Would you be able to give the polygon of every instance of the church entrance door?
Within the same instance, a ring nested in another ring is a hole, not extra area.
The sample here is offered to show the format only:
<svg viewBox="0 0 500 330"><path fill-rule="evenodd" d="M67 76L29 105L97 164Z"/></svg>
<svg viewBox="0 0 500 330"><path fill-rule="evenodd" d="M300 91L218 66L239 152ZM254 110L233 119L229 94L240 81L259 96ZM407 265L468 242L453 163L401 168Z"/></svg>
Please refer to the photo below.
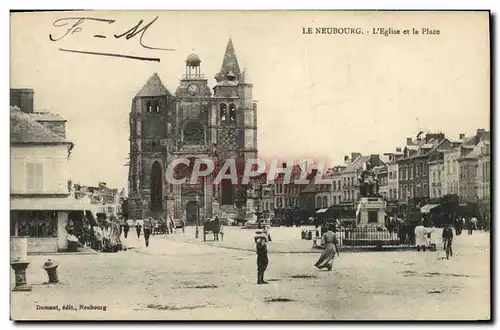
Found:
<svg viewBox="0 0 500 330"><path fill-rule="evenodd" d="M192 201L187 203L186 208L186 221L187 225L196 225L199 214L199 207L197 202L196 201Z"/></svg>
<svg viewBox="0 0 500 330"><path fill-rule="evenodd" d="M162 211L163 207L162 205L163 195L162 197L163 182L162 169L160 163L156 161L152 164L151 171L151 185L150 189L151 193L151 201L150 208L151 206L151 211L155 212Z"/></svg>

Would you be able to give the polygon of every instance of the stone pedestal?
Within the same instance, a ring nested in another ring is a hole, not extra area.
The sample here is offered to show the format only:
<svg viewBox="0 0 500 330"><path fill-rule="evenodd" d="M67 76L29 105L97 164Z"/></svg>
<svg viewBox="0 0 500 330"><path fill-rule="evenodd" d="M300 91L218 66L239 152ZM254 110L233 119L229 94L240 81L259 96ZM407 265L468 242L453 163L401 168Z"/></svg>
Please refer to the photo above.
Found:
<svg viewBox="0 0 500 330"><path fill-rule="evenodd" d="M26 270L30 262L26 261L22 261L21 259L17 258L17 259L11 262L11 266L13 269L15 273L15 287L11 290L14 291L31 291L31 286L27 284L26 274Z"/></svg>
<svg viewBox="0 0 500 330"><path fill-rule="evenodd" d="M382 198L376 197L362 197L359 202L358 208L359 212L358 214L357 225L360 226L376 227L385 228L386 202Z"/></svg>

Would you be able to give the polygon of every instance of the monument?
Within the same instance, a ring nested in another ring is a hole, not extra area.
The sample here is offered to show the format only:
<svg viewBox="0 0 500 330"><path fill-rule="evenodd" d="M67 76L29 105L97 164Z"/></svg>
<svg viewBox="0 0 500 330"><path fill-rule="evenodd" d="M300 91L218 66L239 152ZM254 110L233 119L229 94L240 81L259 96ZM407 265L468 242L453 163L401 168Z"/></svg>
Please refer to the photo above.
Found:
<svg viewBox="0 0 500 330"><path fill-rule="evenodd" d="M360 183L360 199L358 204L356 224L361 227L365 226L372 227L385 228L386 202L379 194L379 184L377 174L371 162L367 162L366 167L361 172L358 178Z"/></svg>

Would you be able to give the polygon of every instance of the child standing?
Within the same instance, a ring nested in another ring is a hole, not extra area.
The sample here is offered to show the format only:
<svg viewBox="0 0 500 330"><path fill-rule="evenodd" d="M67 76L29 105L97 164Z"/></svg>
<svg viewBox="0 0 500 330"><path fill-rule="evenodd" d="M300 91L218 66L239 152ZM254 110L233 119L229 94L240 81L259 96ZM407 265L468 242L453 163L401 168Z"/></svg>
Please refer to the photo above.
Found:
<svg viewBox="0 0 500 330"><path fill-rule="evenodd" d="M264 273L267 268L268 264L267 247L266 241L266 237L262 235L260 235L256 237L256 240L257 263L258 279L257 284L268 284L268 282L264 281Z"/></svg>

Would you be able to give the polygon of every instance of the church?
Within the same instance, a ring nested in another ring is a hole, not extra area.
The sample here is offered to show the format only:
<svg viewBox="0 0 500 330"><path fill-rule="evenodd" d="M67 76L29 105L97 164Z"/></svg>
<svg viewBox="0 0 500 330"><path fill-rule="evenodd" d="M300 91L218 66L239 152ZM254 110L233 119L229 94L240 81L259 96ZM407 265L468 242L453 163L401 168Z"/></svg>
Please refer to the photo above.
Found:
<svg viewBox="0 0 500 330"><path fill-rule="evenodd" d="M234 159L240 161L257 158L257 105L252 96L253 85L247 80L246 71L240 69L231 38L227 43L220 70L216 75L214 87L210 88L209 84L203 73L200 57L196 54L188 55L185 62L185 73L182 75L174 95L165 87L158 74L154 73L133 99L130 116L130 141L128 189L129 193L128 205L129 219L140 219L146 216L171 216L175 219L185 219L188 225L194 225L197 220L218 215L244 216L247 204L247 186L233 183L229 180L223 180L218 184L213 184L214 176L206 176L193 185L188 181L181 185L174 185L166 181L165 172L170 163L177 158L187 158L193 162L198 158L214 160L216 164L223 164L226 159Z"/></svg>

